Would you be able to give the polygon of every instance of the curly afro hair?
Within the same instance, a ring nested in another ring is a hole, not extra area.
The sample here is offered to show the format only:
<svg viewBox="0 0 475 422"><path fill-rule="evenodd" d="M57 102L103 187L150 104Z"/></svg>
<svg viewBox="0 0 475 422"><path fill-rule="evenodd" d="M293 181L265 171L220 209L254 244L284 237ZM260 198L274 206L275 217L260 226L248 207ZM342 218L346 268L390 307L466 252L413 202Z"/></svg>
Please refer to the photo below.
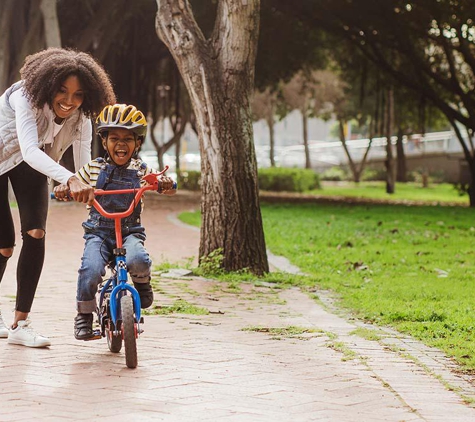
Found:
<svg viewBox="0 0 475 422"><path fill-rule="evenodd" d="M56 48L50 48L26 57L24 64L20 71L27 97L36 108L41 108L47 103L51 108L53 98L60 89L62 84L68 77L73 75L78 78L84 92L84 99L80 108L87 117L95 117L107 105L116 103L116 99L111 82L106 72L100 64L88 54L70 49Z"/></svg>

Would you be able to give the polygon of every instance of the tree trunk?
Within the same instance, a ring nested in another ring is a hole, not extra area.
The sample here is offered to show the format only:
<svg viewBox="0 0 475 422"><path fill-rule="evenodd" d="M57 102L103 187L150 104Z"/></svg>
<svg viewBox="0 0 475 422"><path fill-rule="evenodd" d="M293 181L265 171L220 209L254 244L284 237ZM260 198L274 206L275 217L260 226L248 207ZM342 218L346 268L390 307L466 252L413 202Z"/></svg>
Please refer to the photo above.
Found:
<svg viewBox="0 0 475 422"><path fill-rule="evenodd" d="M303 135L303 139L305 158L305 168L310 170L311 166L310 153L309 149L308 140L308 118L306 112L302 111Z"/></svg>
<svg viewBox="0 0 475 422"><path fill-rule="evenodd" d="M201 205L202 217L200 244L200 262L217 250L222 252L223 259L221 265L225 270L233 271L247 268L255 274L263 274L269 270L266 253L257 182L257 165L253 139L250 100L254 87L254 70L259 24L259 0L238 2L231 0L220 0L214 29L211 39L205 39L194 18L188 1L157 0L156 28L158 35L169 49L176 62L189 93L195 115L200 142L201 162L202 197Z"/></svg>
<svg viewBox="0 0 475 422"><path fill-rule="evenodd" d="M45 36L46 47L61 47L61 40L58 20L57 13L57 0L42 0L40 7L43 15L44 28Z"/></svg>
<svg viewBox="0 0 475 422"><path fill-rule="evenodd" d="M397 150L397 174L396 179L398 182L407 183L407 173L406 158L403 143L403 131L401 127L398 130L397 142L396 146Z"/></svg>
<svg viewBox="0 0 475 422"><path fill-rule="evenodd" d="M343 120L339 119L339 132L340 140L344 149L346 155L348 159L349 166L352 173L354 182L359 183L360 179L360 173L356 167L356 166L350 154L348 147L346 143L346 139Z"/></svg>
<svg viewBox="0 0 475 422"><path fill-rule="evenodd" d="M180 171L180 163L181 145L181 138L182 137L178 138L175 144L175 161L176 165L175 166L175 170L177 174L178 175Z"/></svg>
<svg viewBox="0 0 475 422"><path fill-rule="evenodd" d="M273 117L267 119L268 129L269 127L270 148L269 155L270 161L270 165L271 167L275 167L275 147L274 126L274 121Z"/></svg>
<svg viewBox="0 0 475 422"><path fill-rule="evenodd" d="M469 168L470 169L471 181L468 191L469 197L469 201L470 207L475 207L475 159L471 158L468 162Z"/></svg>
<svg viewBox="0 0 475 422"><path fill-rule="evenodd" d="M475 207L475 158L472 153L468 147L466 142L461 133L454 119L448 116L449 123L450 122L455 133L462 147L466 161L468 165L471 177L470 185L468 190L470 207Z"/></svg>
<svg viewBox="0 0 475 422"><path fill-rule="evenodd" d="M361 179L361 176L365 167L371 146L372 145L373 135L371 127L372 127L373 121L371 121L370 126L369 141L362 159L358 167L352 158L347 145L344 127L344 123L342 119L339 119L339 132L340 140L344 149L346 155L348 159L349 166L352 173L354 182L359 183Z"/></svg>
<svg viewBox="0 0 475 422"><path fill-rule="evenodd" d="M166 151L173 145L178 143L183 135L184 132L186 127L187 121L184 119L180 119L182 120L179 125L175 126L175 130L176 130L173 135L166 143L161 145L158 150L158 154L159 160L161 167L161 171L164 167L163 156ZM179 147L178 150L179 152Z"/></svg>
<svg viewBox="0 0 475 422"><path fill-rule="evenodd" d="M392 126L392 122L393 118L392 114L393 106L393 93L392 89L388 89L388 97L386 103L386 136L387 140L386 147L386 169L387 173L386 188L386 192L389 194L393 194L395 191L395 181L394 160L391 142Z"/></svg>
<svg viewBox="0 0 475 422"><path fill-rule="evenodd" d="M369 135L368 133L369 138L368 145L366 149L363 157L360 163L358 174L358 183L360 180L360 178L365 168L369 154L372 145L375 129L376 125L377 127L377 122L372 118L370 119L369 128Z"/></svg>
<svg viewBox="0 0 475 422"><path fill-rule="evenodd" d="M10 63L12 60L10 53L10 26L13 20L14 0L6 0L0 3L0 28L2 28L2 35L0 38L0 93L3 93L5 89L7 89L9 85L9 73Z"/></svg>
<svg viewBox="0 0 475 422"><path fill-rule="evenodd" d="M28 55L36 52L44 48L44 36L42 15L40 11L40 3L36 0L31 2L28 11L28 15L27 19L24 23L24 29L22 26L23 34L20 44L15 51L10 69L9 79L10 83L20 79L19 71L23 64L25 59Z"/></svg>

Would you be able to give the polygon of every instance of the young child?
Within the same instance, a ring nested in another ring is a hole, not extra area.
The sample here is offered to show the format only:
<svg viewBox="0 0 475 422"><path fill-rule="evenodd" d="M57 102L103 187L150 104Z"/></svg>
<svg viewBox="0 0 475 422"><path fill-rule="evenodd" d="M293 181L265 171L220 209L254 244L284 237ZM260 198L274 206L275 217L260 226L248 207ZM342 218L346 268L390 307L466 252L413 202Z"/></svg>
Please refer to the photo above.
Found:
<svg viewBox="0 0 475 422"><path fill-rule="evenodd" d="M104 108L96 121L97 129L107 154L106 159L98 158L85 165L76 174L81 181L97 189L109 190L138 188L146 182L142 180L143 175L156 172L135 156L146 134L147 124L143 113L131 105L117 104ZM74 331L75 339L86 340L93 336L93 314L97 307L95 298L98 286L105 274L105 268L113 256L112 252L115 247L115 238L114 221L100 215L95 208L91 206L88 220L83 223L85 246L78 277L77 294L77 314L75 318ZM140 203L129 217L122 219L123 247L127 250L126 261L130 276L140 296L142 309L151 306L153 302L153 292L150 282L150 274L151 260L144 246L145 234L141 221L142 204ZM106 211L113 212L125 211L133 199L133 194L100 195L96 198ZM172 196L177 190L173 188L174 180L165 176L159 176L160 192ZM67 187L63 185L55 188L55 194L58 199L66 199Z"/></svg>

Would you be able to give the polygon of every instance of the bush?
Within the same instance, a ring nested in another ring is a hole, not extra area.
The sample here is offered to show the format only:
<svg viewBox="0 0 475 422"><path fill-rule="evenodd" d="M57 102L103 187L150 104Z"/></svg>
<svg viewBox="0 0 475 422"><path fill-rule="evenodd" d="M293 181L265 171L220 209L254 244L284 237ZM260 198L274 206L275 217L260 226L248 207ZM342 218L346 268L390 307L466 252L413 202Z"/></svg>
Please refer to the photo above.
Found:
<svg viewBox="0 0 475 422"><path fill-rule="evenodd" d="M326 170L322 173L320 175L320 180L329 181L344 181L349 179L348 171L347 170L343 168L338 166L334 166Z"/></svg>
<svg viewBox="0 0 475 422"><path fill-rule="evenodd" d="M259 188L263 190L274 191L303 192L321 188L319 177L314 171L308 169L288 168L261 168L258 175L259 181ZM183 171L178 173L177 180L179 189L199 191L201 187L201 173L198 171Z"/></svg>
<svg viewBox="0 0 475 422"><path fill-rule="evenodd" d="M201 179L201 173L198 171L182 171L177 174L177 179L178 188L187 190L196 191L200 191Z"/></svg>
<svg viewBox="0 0 475 422"><path fill-rule="evenodd" d="M386 170L382 168L378 169L372 168L366 168L363 172L361 179L361 181L385 181L387 175Z"/></svg>
<svg viewBox="0 0 475 422"><path fill-rule="evenodd" d="M439 184L440 183L446 183L447 179L444 171L440 170L441 171L433 171L429 173L423 169L417 169L413 171L407 173L407 181L416 183L421 184L423 183L424 174L426 174L428 178L428 182L432 184L433 183Z"/></svg>
<svg viewBox="0 0 475 422"><path fill-rule="evenodd" d="M258 178L259 180L259 187L261 190L274 191L303 192L321 188L319 177L314 171L309 169L289 168L263 168L259 170Z"/></svg>

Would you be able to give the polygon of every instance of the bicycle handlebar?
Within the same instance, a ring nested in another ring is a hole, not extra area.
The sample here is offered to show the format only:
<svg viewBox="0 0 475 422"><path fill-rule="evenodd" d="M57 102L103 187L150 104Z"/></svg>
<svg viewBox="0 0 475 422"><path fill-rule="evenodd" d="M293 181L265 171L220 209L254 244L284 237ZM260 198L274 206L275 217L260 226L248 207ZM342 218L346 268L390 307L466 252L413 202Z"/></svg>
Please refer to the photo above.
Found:
<svg viewBox="0 0 475 422"><path fill-rule="evenodd" d="M132 189L112 190L104 191L100 189L97 190L93 193L97 196L104 195L118 194L135 193L135 196L129 207L126 211L115 213L110 213L104 210L98 201L94 199L93 205L102 216L113 219L116 218L123 218L131 215L135 207L145 191L152 190L158 191L158 181L152 185L147 185L138 189ZM176 189L176 182L173 183L173 189Z"/></svg>
<svg viewBox="0 0 475 422"><path fill-rule="evenodd" d="M151 173L141 178L146 181L147 185L137 189L135 188L115 190L108 190L96 189L94 192L95 196L119 194L135 193L135 196L128 209L122 212L118 212L114 213L105 211L98 201L94 199L93 205L101 215L107 218L114 219L119 219L131 215L136 205L143 195L145 191L154 190L160 193L160 184L158 177L166 172L170 168L166 165L163 171L156 173ZM176 189L178 184L174 181L172 189ZM51 193L51 198L55 199L54 193Z"/></svg>

